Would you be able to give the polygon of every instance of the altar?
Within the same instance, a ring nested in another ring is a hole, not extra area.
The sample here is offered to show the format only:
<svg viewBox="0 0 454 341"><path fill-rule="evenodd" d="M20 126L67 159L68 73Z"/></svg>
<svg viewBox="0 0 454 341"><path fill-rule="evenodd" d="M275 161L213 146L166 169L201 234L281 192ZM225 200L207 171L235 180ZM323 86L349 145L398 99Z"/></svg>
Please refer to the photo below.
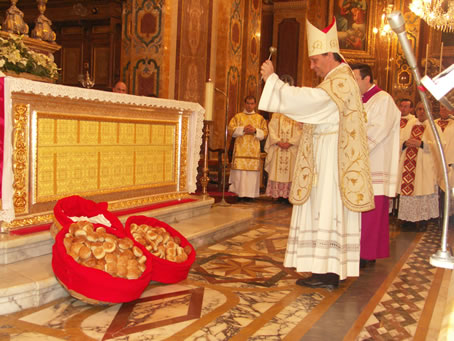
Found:
<svg viewBox="0 0 454 341"><path fill-rule="evenodd" d="M60 198L76 194L95 201L108 201L110 211L135 209L155 203L184 199L196 190L196 178L202 140L204 109L196 103L137 96L37 82L19 78L5 77L0 79L2 104L0 113L3 123L0 138L3 142L1 172L1 205L0 216L2 232L9 232L52 223L54 203Z"/></svg>

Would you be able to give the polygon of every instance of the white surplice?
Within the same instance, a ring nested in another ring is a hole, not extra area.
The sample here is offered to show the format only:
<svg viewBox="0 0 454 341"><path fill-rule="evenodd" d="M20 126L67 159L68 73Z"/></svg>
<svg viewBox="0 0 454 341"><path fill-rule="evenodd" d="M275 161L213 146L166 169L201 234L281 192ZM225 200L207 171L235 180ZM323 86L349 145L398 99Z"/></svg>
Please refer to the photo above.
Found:
<svg viewBox="0 0 454 341"><path fill-rule="evenodd" d="M370 163L373 187L375 196L382 195L389 197L396 197L398 176L400 148L399 142L400 130L400 112L394 102L393 98L385 91L379 91L371 97L364 105L368 117L367 128L368 143L370 152Z"/></svg>
<svg viewBox="0 0 454 341"><path fill-rule="evenodd" d="M361 214L347 209L343 204L340 194L338 172L338 154L339 110L335 103L325 91L319 88L293 87L284 84L274 73L267 79L259 105L259 109L271 112L279 112L298 122L313 124L314 128L313 140L316 177L308 201L302 205L294 205L293 208L284 266L289 267L295 267L298 272L327 273L337 273L342 280L349 276L359 276L359 257Z"/></svg>

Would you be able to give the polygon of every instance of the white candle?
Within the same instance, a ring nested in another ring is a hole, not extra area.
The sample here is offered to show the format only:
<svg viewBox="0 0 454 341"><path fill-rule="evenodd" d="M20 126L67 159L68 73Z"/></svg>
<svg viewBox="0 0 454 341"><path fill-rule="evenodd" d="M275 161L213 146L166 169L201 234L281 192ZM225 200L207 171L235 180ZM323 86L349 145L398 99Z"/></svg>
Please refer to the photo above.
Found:
<svg viewBox="0 0 454 341"><path fill-rule="evenodd" d="M425 64L425 71L424 75L427 75L428 63L428 58L429 44L426 44L426 49Z"/></svg>
<svg viewBox="0 0 454 341"><path fill-rule="evenodd" d="M214 93L214 84L210 79L207 83L206 81L205 90L205 120L210 121L213 119L213 113Z"/></svg>
<svg viewBox="0 0 454 341"><path fill-rule="evenodd" d="M442 66L443 54L443 48L444 46L442 41L441 43L440 55L439 70L439 74L442 70Z"/></svg>

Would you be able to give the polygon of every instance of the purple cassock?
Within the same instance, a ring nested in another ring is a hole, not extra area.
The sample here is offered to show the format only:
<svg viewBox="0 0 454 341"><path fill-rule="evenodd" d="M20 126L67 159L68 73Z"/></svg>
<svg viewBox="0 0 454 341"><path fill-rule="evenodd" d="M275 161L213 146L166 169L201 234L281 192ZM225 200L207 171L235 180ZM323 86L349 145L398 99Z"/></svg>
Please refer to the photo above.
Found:
<svg viewBox="0 0 454 341"><path fill-rule="evenodd" d="M375 209L367 212L362 213L360 252L360 259L372 260L389 257L389 198L383 195L379 195L374 197L375 205ZM375 86L362 95L363 104L367 102L370 98L381 90L378 86Z"/></svg>

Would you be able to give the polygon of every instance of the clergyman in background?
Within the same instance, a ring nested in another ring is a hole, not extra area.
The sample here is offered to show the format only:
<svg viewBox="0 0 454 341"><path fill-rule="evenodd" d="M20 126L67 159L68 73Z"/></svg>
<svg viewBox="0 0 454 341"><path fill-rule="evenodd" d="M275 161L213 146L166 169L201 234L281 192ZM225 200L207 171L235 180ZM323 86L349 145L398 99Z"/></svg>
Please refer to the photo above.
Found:
<svg viewBox="0 0 454 341"><path fill-rule="evenodd" d="M255 112L256 100L254 96L247 96L244 101L245 105L244 111L236 114L229 123L228 127L228 131L234 139L235 137L233 156L229 180L230 184L229 191L238 194L238 201L244 201L249 202L260 195L260 141L264 140L268 134L268 130L267 123L263 116Z"/></svg>
<svg viewBox="0 0 454 341"><path fill-rule="evenodd" d="M281 114L274 112L268 126L269 133L265 145L264 149L267 154L264 167L265 170L268 174L268 180L266 190L266 194L279 201L288 203L288 201L298 147L302 131L302 124L295 121ZM295 84L292 77L288 75L282 75L280 79L292 86Z"/></svg>
<svg viewBox="0 0 454 341"><path fill-rule="evenodd" d="M365 110L367 114L367 135L369 148L370 164L375 206L374 210L362 213L361 228L360 268L363 268L369 264L374 264L376 259L389 258L389 199L396 196L398 176L400 151L399 146L400 120L401 113L391 96L374 84L373 75L370 65L365 64L355 64L351 65L360 89Z"/></svg>

